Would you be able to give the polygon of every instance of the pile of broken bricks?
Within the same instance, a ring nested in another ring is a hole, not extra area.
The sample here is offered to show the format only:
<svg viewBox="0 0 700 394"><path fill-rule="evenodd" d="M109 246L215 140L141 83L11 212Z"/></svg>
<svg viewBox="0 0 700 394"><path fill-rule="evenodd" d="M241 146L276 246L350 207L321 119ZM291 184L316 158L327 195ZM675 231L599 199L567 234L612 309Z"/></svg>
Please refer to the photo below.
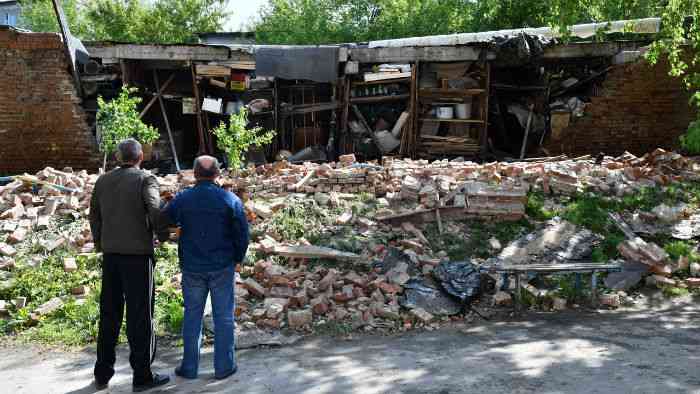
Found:
<svg viewBox="0 0 700 394"><path fill-rule="evenodd" d="M444 253L424 253L429 243L418 227L425 222L455 220L472 219L495 220L517 220L524 216L528 190L569 195L588 189L606 195L621 196L634 193L646 186L663 186L675 181L699 180L700 168L694 161L675 153L658 150L642 157L627 154L617 157L548 158L510 163L501 162L481 164L462 160L434 161L386 158L380 163L357 163L353 155L342 156L337 163L295 165L283 161L243 170L235 176L226 173L221 180L222 186L238 193L245 201L252 221L259 224L271 219L284 203L268 201L291 195L301 196L322 205L359 193L374 195L386 202L373 218L356 218L350 211L337 216L336 224L363 228L381 226L408 236L398 243L414 265L410 271L400 264L394 271L382 273L368 266L371 259L382 260L389 250L382 246L361 256L306 244L289 244L264 237L252 241L264 253L291 258L295 263L282 266L263 259L246 268L237 291L236 314L242 323L274 328L286 326L295 329L306 329L322 320L348 322L357 327L386 327L396 325L429 324L441 318L422 308L405 309L399 306L405 283L412 279L432 280L431 271L446 257ZM0 187L0 271L13 271L20 245L29 241L33 233L40 232L43 238L36 241L44 253L51 253L59 248L68 248L76 253L90 253L94 249L87 221L91 194L97 174L47 168L32 176L38 182L16 181ZM654 273L648 279L664 285L700 286L700 279L690 278L679 284L668 276L676 270L685 268L682 261L671 263L662 249L635 236L620 244L620 252L627 260L647 264ZM195 183L192 171L158 177L162 196L166 198ZM329 269L319 266L309 268L308 260L317 258L366 261L354 269ZM63 216L82 223L80 230L71 234L62 232L56 221ZM34 316L47 315L59 308L63 299L53 299L33 311ZM508 304L507 293L498 293L494 303ZM45 183L77 189L78 193L66 193ZM76 269L70 260L63 263L66 270ZM11 301L16 307L26 304L27 299ZM87 293L90 289L75 289L76 296ZM700 271L700 267L692 263L691 273ZM24 261L32 266L35 260L31 256ZM1 314L10 302L1 303ZM690 223L691 232L700 227ZM447 232L453 227L444 223Z"/></svg>

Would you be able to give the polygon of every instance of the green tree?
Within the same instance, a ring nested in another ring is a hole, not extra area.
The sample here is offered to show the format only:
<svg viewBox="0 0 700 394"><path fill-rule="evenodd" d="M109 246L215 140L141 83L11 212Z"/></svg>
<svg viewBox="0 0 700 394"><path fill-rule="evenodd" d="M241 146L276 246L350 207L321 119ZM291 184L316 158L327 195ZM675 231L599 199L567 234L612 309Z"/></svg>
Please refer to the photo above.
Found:
<svg viewBox="0 0 700 394"><path fill-rule="evenodd" d="M654 64L665 59L670 64L670 74L681 79L686 87L691 93L690 104L697 108L697 119L689 125L688 132L681 139L681 144L685 149L694 154L700 154L700 0L669 0L662 13L662 28L660 36L652 45L650 50L647 54L647 59Z"/></svg>
<svg viewBox="0 0 700 394"><path fill-rule="evenodd" d="M107 102L102 99L102 97L98 97L98 110L96 118L100 131L100 151L105 154L105 162L108 154L114 152L119 142L124 139L129 138L134 138L144 144L151 144L159 138L159 134L158 130L151 126L144 124L140 118L137 108L138 104L142 101L142 97L132 96L138 90L124 85L120 93L117 98Z"/></svg>
<svg viewBox="0 0 700 394"><path fill-rule="evenodd" d="M236 170L240 168L245 159L244 155L252 145L259 148L271 143L276 134L274 130L265 130L260 127L248 128L248 109L242 108L238 114L231 114L228 126L222 121L217 128L211 131L217 138L217 147L226 153L228 160L229 168Z"/></svg>
<svg viewBox="0 0 700 394"><path fill-rule="evenodd" d="M225 20L229 15L225 10L228 0L157 0L153 1L141 0L61 0L72 32L77 37L87 40L107 40L142 43L190 43L198 41L196 33L221 30ZM21 2L23 9L22 26L32 31L59 31L51 0L25 0Z"/></svg>
<svg viewBox="0 0 700 394"><path fill-rule="evenodd" d="M20 27L34 31L45 32L58 32L59 28L53 5L51 0L19 0L22 11L20 22ZM69 28L72 34L79 37L89 35L89 22L85 17L83 10L85 6L84 2L77 0L61 0L61 4L69 23Z"/></svg>
<svg viewBox="0 0 700 394"><path fill-rule="evenodd" d="M140 42L139 37L143 25L143 21L148 12L140 0L95 0L84 10L85 18L91 22L91 31L88 38L94 40L107 40L123 42Z"/></svg>

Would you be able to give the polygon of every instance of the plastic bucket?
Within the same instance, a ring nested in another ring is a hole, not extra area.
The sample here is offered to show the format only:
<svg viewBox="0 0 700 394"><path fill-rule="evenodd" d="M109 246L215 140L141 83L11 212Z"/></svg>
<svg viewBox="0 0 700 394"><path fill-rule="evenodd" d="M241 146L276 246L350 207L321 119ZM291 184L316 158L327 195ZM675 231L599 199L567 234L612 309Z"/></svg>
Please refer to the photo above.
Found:
<svg viewBox="0 0 700 394"><path fill-rule="evenodd" d="M465 103L461 104L457 104L455 105L456 113L456 117L459 119L469 119L471 116L471 110L472 104L471 100L465 100Z"/></svg>

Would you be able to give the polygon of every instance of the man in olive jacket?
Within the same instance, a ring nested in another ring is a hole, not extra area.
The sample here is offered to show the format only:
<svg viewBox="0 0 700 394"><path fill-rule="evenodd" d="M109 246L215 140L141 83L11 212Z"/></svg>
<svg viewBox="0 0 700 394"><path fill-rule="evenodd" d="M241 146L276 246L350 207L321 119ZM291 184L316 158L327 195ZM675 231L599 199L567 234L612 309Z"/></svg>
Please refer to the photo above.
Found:
<svg viewBox="0 0 700 394"><path fill-rule="evenodd" d="M160 199L158 183L155 177L139 168L143 158L142 146L135 139L127 139L118 144L118 153L121 165L98 179L92 194L90 212L90 224L96 249L103 252L102 275L102 287L100 297L100 315L96 362L94 372L96 387L104 389L114 374L115 352L126 302L126 315L127 335L130 348L130 363L133 370L133 392L140 392L169 382L169 377L151 372L151 364L154 358L156 346L153 325L154 293L154 231L157 227Z"/></svg>

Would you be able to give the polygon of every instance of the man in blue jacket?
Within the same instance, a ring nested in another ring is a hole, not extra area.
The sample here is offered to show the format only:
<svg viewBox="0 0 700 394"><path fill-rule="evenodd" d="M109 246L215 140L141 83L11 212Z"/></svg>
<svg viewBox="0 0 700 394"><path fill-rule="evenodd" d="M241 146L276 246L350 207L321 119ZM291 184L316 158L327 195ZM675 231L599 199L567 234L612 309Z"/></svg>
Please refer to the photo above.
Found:
<svg viewBox="0 0 700 394"><path fill-rule="evenodd" d="M180 227L179 256L182 273L182 288L184 300L184 310L183 333L184 351L182 363L175 371L178 376L191 379L197 379L200 353L203 315L208 292L211 294L215 336L215 347L214 356L215 378L223 380L237 371L234 352L234 287L236 266L244 260L249 240L249 229L243 205L238 197L216 185L214 181L219 175L220 167L216 158L209 156L199 156L194 163L194 172L197 182L195 186L178 194L163 210L163 215L172 223Z"/></svg>

